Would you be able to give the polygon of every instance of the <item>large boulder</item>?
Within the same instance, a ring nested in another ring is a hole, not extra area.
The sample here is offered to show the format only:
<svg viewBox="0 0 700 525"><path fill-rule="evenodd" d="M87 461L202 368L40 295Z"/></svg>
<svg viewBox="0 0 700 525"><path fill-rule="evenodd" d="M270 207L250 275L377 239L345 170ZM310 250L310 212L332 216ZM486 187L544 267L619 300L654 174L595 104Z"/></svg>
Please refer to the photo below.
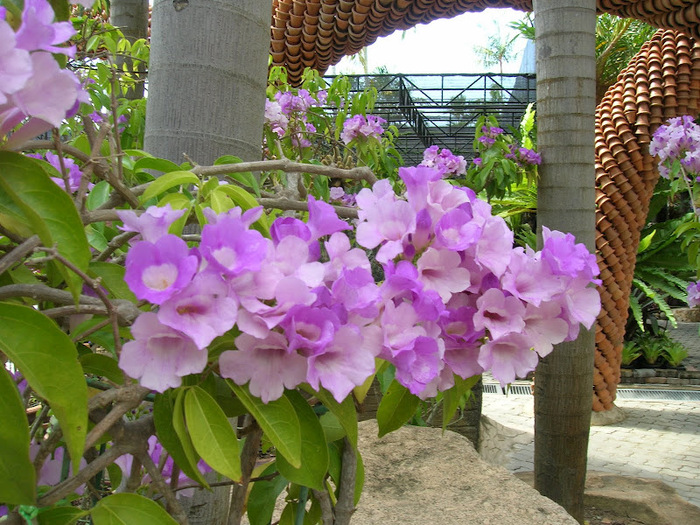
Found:
<svg viewBox="0 0 700 525"><path fill-rule="evenodd" d="M481 459L467 438L453 432L433 428L406 426L381 438L377 438L378 430L375 419L359 423L359 446L365 469L365 484L362 496L352 522L361 525L419 524L436 523L443 525L493 524L504 525L573 525L577 523L564 509L513 476L503 468L491 465Z"/></svg>

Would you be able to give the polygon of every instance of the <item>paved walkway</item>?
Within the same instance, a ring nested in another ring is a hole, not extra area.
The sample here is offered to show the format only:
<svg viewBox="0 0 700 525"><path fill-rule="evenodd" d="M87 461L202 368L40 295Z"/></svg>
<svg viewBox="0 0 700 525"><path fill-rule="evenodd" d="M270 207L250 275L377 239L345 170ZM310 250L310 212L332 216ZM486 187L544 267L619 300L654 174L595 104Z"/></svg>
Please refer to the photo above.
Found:
<svg viewBox="0 0 700 525"><path fill-rule="evenodd" d="M589 447L588 469L625 475L661 480L676 489L679 495L691 503L700 507L700 401L657 401L618 399L615 404L624 411L627 417L624 421L612 425L591 427ZM502 466L514 472L534 470L533 462L534 450L534 398L529 395L484 394L483 402L482 435L482 456L488 461Z"/></svg>

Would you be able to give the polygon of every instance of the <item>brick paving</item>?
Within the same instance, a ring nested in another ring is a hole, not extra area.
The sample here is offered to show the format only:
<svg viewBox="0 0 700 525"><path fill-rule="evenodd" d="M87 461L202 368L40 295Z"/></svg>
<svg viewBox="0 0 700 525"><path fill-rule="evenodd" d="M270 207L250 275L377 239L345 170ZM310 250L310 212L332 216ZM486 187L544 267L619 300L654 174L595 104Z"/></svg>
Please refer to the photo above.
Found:
<svg viewBox="0 0 700 525"><path fill-rule="evenodd" d="M700 507L700 401L658 401L619 399L615 403L627 416L622 422L604 426L591 427L589 446L588 467L589 471L599 471L660 480L674 488L679 495L691 503ZM534 397L527 395L484 394L483 398L481 454L488 461L505 467L513 472L533 470L534 442Z"/></svg>

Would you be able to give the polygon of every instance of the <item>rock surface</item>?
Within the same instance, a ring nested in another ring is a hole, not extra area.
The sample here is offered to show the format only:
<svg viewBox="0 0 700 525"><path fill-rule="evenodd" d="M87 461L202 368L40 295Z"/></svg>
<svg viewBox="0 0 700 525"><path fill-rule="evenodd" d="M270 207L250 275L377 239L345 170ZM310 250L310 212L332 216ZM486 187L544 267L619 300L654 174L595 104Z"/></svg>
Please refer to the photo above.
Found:
<svg viewBox="0 0 700 525"><path fill-rule="evenodd" d="M679 496L673 488L661 481L629 476L622 476L608 473L589 471L587 475L584 499L585 505L595 507L599 509L609 509L639 520L657 525L700 525L700 508L689 503ZM514 474L520 479L532 486L534 479L532 471Z"/></svg>
<svg viewBox="0 0 700 525"><path fill-rule="evenodd" d="M375 419L359 423L359 446L365 469L365 484L361 500L351 522L360 525L405 525L438 523L442 525L542 525L577 524L559 505L546 498L502 468L491 465L482 460L466 438L451 431L442 433L441 429L407 426L378 439Z"/></svg>

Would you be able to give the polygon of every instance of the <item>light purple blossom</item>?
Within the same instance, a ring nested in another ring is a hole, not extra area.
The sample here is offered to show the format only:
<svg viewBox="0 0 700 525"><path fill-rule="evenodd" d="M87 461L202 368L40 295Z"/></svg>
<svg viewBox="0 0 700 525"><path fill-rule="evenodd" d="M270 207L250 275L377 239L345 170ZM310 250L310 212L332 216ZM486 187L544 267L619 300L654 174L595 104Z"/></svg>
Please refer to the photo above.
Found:
<svg viewBox="0 0 700 525"><path fill-rule="evenodd" d="M254 271L258 270L265 256L270 241L266 239L257 231L248 229L241 219L237 219L233 217L224 217L215 224L206 224L202 231L202 239L200 245L200 251L205 259L220 271L229 276L234 276L246 271Z"/></svg>
<svg viewBox="0 0 700 525"><path fill-rule="evenodd" d="M700 157L697 146L700 142L700 127L694 121L693 116L686 115L670 119L668 124L659 127L654 134L649 147L649 154L659 156L659 172L662 177L669 178L671 173L671 167L674 161L679 161L682 167L690 174L700 175Z"/></svg>
<svg viewBox="0 0 700 525"><path fill-rule="evenodd" d="M4 19L4 17L0 17L0 105L7 103L7 96L16 92L24 86L27 81L33 74L33 69L30 54L26 50L17 48L16 43L16 36L10 25Z"/></svg>
<svg viewBox="0 0 700 525"><path fill-rule="evenodd" d="M380 117L372 115L365 116L360 113L344 121L343 130L341 134L341 139L344 143L348 144L354 140L364 140L373 139L380 140L384 130L382 126L386 124L386 120Z"/></svg>
<svg viewBox="0 0 700 525"><path fill-rule="evenodd" d="M155 242L167 234L170 227L173 223L184 215L186 210L173 210L169 202L164 206L150 206L146 211L139 215L135 211L129 210L117 210L117 214L124 224L118 228L123 231L130 232L136 232L141 235L141 239L150 242Z"/></svg>
<svg viewBox="0 0 700 525"><path fill-rule="evenodd" d="M531 343L525 336L518 333L510 333L504 337L488 342L481 347L478 360L479 364L486 370L491 370L493 377L499 381L502 387L513 382L518 377L524 377L538 365L538 355L531 348Z"/></svg>
<svg viewBox="0 0 700 525"><path fill-rule="evenodd" d="M22 16L22 22L16 34L17 48L29 51L41 50L53 53L64 54L72 58L75 54L76 46L64 47L57 47L57 44L62 44L73 36L76 32L70 22L54 22L54 11L46 0L25 0Z"/></svg>
<svg viewBox="0 0 700 525"><path fill-rule="evenodd" d="M689 307L694 307L700 305L700 282L691 282L688 284L687 291L688 297L687 302Z"/></svg>
<svg viewBox="0 0 700 525"><path fill-rule="evenodd" d="M454 155L449 149L445 148L440 151L438 145L433 145L425 150L423 156L423 160L420 165L437 169L444 175L451 175L458 176L466 173L466 162L463 156Z"/></svg>
<svg viewBox="0 0 700 525"><path fill-rule="evenodd" d="M125 280L137 298L150 301L155 304L160 304L169 299L176 293L186 287L192 279L199 265L198 257L190 254L186 243L178 237L169 234L160 238L155 242L142 241L134 245L127 255L126 264Z"/></svg>
<svg viewBox="0 0 700 525"><path fill-rule="evenodd" d="M142 386L160 392L181 386L183 376L203 372L207 362L207 352L198 349L195 343L182 333L161 323L155 313L145 312L138 317L130 329L135 339L123 345L119 360L119 367L129 376L138 379Z"/></svg>

